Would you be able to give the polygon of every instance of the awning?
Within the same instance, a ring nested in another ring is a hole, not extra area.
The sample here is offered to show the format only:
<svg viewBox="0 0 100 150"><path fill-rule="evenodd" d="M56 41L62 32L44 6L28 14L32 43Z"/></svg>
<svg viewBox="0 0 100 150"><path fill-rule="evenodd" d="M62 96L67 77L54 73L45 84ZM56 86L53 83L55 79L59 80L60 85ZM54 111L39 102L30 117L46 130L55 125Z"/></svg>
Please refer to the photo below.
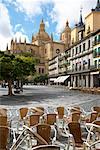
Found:
<svg viewBox="0 0 100 150"><path fill-rule="evenodd" d="M49 79L52 83L53 82L58 78L51 78Z"/></svg>
<svg viewBox="0 0 100 150"><path fill-rule="evenodd" d="M97 72L91 72L90 74L92 75L99 74L99 71L95 71Z"/></svg>
<svg viewBox="0 0 100 150"><path fill-rule="evenodd" d="M66 76L61 76L57 78L54 82L57 83L62 83L70 76L68 75Z"/></svg>

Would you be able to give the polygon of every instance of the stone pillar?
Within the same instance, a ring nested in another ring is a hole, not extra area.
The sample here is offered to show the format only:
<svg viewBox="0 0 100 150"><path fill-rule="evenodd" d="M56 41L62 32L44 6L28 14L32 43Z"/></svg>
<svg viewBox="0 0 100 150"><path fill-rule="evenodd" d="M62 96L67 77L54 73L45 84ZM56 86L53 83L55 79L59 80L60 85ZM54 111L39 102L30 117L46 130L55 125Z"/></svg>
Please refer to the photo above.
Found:
<svg viewBox="0 0 100 150"><path fill-rule="evenodd" d="M90 75L90 87L93 88L93 75Z"/></svg>
<svg viewBox="0 0 100 150"><path fill-rule="evenodd" d="M88 82L88 78L89 78L87 74L86 76L86 88L88 88L89 87Z"/></svg>
<svg viewBox="0 0 100 150"><path fill-rule="evenodd" d="M83 75L81 75L81 87L83 87Z"/></svg>

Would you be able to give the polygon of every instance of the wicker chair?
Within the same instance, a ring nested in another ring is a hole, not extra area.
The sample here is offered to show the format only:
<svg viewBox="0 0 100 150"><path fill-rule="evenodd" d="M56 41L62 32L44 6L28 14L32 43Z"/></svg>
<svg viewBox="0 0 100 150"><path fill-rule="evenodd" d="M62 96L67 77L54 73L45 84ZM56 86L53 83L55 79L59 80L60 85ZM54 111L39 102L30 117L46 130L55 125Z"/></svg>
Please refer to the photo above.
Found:
<svg viewBox="0 0 100 150"><path fill-rule="evenodd" d="M39 123L40 115L36 114L32 115L30 115L29 118L29 127L33 126Z"/></svg>
<svg viewBox="0 0 100 150"><path fill-rule="evenodd" d="M96 106L92 107L92 110L97 112L98 113L98 117L100 117L100 106Z"/></svg>
<svg viewBox="0 0 100 150"><path fill-rule="evenodd" d="M7 142L9 130L8 127L4 126L6 127L3 126L0 126L0 150L7 150L7 143L9 142Z"/></svg>
<svg viewBox="0 0 100 150"><path fill-rule="evenodd" d="M73 143L73 147L83 147L83 142L81 130L80 123L76 122L72 122L68 124L68 126L70 134L72 134L74 139L72 142Z"/></svg>
<svg viewBox="0 0 100 150"><path fill-rule="evenodd" d="M54 114L47 114L46 119L46 123L50 125L54 125L55 122L56 124L56 116L58 115Z"/></svg>
<svg viewBox="0 0 100 150"><path fill-rule="evenodd" d="M31 150L60 150L60 147L55 145L43 145L35 147Z"/></svg>
<svg viewBox="0 0 100 150"><path fill-rule="evenodd" d="M82 113L78 112L73 112L72 115L72 121L77 122L81 121L80 120L80 114Z"/></svg>
<svg viewBox="0 0 100 150"><path fill-rule="evenodd" d="M64 107L57 107L57 115L59 119L63 119L64 115Z"/></svg>
<svg viewBox="0 0 100 150"><path fill-rule="evenodd" d="M8 124L7 120L7 116L0 116L0 126L7 126Z"/></svg>
<svg viewBox="0 0 100 150"><path fill-rule="evenodd" d="M50 141L51 131L51 126L47 124L39 124L35 127L37 128L37 132L48 144L52 141ZM39 143L38 142L38 144L39 144Z"/></svg>
<svg viewBox="0 0 100 150"><path fill-rule="evenodd" d="M28 108L21 108L19 109L20 113L20 118L23 119L25 118L28 112Z"/></svg>
<svg viewBox="0 0 100 150"><path fill-rule="evenodd" d="M95 111L93 112L91 112L90 116L91 117L87 119L86 122L91 123L97 119L98 115L99 114Z"/></svg>
<svg viewBox="0 0 100 150"><path fill-rule="evenodd" d="M4 108L0 108L0 116L7 116L7 109Z"/></svg>
<svg viewBox="0 0 100 150"><path fill-rule="evenodd" d="M44 114L44 107L33 107L32 109L31 107L31 111L33 114L37 114L41 116Z"/></svg>

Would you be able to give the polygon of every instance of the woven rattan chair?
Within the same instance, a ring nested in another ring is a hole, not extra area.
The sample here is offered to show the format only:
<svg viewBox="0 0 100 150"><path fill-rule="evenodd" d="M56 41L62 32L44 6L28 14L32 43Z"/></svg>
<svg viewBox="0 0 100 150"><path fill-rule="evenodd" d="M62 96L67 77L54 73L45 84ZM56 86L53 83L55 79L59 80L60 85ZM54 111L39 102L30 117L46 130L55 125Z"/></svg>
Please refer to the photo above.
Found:
<svg viewBox="0 0 100 150"><path fill-rule="evenodd" d="M40 115L36 114L29 116L29 127L33 126L39 123Z"/></svg>
<svg viewBox="0 0 100 150"><path fill-rule="evenodd" d="M7 109L4 108L0 108L0 116L7 116Z"/></svg>
<svg viewBox="0 0 100 150"><path fill-rule="evenodd" d="M90 116L91 117L87 119L86 122L91 123L97 119L98 115L99 114L95 111L93 112L91 112Z"/></svg>
<svg viewBox="0 0 100 150"><path fill-rule="evenodd" d="M0 116L0 126L7 126L8 124L7 120L7 116Z"/></svg>
<svg viewBox="0 0 100 150"><path fill-rule="evenodd" d="M70 122L68 125L69 131L71 135L72 133L74 140L73 146L76 147L83 147L83 143L81 130L80 123L76 122Z"/></svg>
<svg viewBox="0 0 100 150"><path fill-rule="evenodd" d="M22 120L25 116L26 118L26 116L28 112L28 108L21 108L19 109L20 113L20 117Z"/></svg>
<svg viewBox="0 0 100 150"><path fill-rule="evenodd" d="M44 113L44 107L33 107L32 109L31 107L31 112L33 112L33 114L37 114L42 116Z"/></svg>
<svg viewBox="0 0 100 150"><path fill-rule="evenodd" d="M9 130L8 127L0 126L0 150L7 150L7 143L9 142L7 142Z"/></svg>
<svg viewBox="0 0 100 150"><path fill-rule="evenodd" d="M73 112L72 115L72 121L77 122L81 121L80 120L80 112Z"/></svg>
<svg viewBox="0 0 100 150"><path fill-rule="evenodd" d="M51 126L47 124L39 124L35 127L37 128L37 132L48 144L52 141L50 141L51 131ZM38 142L38 144L39 144L39 143Z"/></svg>
<svg viewBox="0 0 100 150"><path fill-rule="evenodd" d="M50 125L54 125L55 122L56 124L56 116L58 115L54 114L47 114L46 119L46 123Z"/></svg>
<svg viewBox="0 0 100 150"><path fill-rule="evenodd" d="M57 107L57 115L59 119L63 119L64 115L64 107Z"/></svg>
<svg viewBox="0 0 100 150"><path fill-rule="evenodd" d="M92 110L97 112L98 113L98 117L100 117L100 106L96 106L92 107Z"/></svg>
<svg viewBox="0 0 100 150"><path fill-rule="evenodd" d="M35 147L31 150L60 150L60 147L55 145L43 145Z"/></svg>

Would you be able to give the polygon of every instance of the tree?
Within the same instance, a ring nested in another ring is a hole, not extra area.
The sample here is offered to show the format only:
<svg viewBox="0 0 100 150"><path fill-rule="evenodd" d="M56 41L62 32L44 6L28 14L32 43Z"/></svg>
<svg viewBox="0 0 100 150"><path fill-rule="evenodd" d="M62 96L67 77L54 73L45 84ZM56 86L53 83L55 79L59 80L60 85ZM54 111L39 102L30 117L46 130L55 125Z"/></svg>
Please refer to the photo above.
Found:
<svg viewBox="0 0 100 150"><path fill-rule="evenodd" d="M35 59L32 57L23 56L15 55L17 56L13 55L3 54L4 55L0 55L0 77L2 80L6 80L8 83L8 95L13 95L12 90L12 84L14 80L19 79L17 80L21 80L25 78L27 78L25 77L31 74L34 74L35 70Z"/></svg>
<svg viewBox="0 0 100 150"><path fill-rule="evenodd" d="M42 74L44 75L36 75L34 78L34 82L37 83L43 83L43 84L47 83L48 79L48 78L47 74Z"/></svg>

